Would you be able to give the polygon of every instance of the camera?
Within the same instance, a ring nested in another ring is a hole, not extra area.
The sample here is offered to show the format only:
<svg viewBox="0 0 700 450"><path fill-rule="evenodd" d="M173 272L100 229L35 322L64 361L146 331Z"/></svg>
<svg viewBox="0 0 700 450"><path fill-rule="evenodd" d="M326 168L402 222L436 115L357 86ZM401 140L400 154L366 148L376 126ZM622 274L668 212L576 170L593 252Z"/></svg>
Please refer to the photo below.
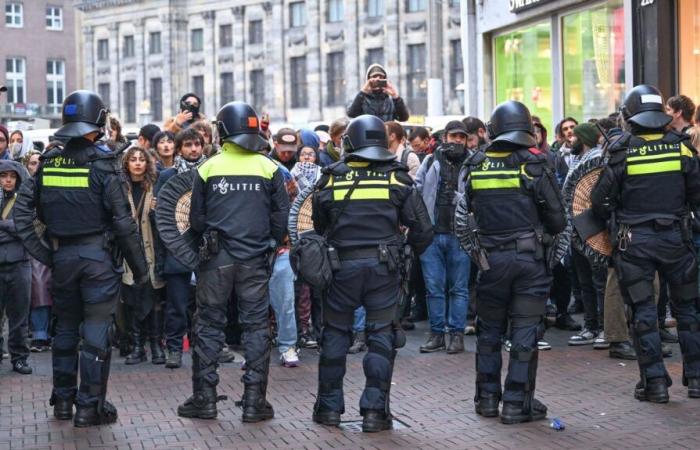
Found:
<svg viewBox="0 0 700 450"><path fill-rule="evenodd" d="M375 85L376 87L385 88L387 87L387 80L385 79L379 79L375 81Z"/></svg>

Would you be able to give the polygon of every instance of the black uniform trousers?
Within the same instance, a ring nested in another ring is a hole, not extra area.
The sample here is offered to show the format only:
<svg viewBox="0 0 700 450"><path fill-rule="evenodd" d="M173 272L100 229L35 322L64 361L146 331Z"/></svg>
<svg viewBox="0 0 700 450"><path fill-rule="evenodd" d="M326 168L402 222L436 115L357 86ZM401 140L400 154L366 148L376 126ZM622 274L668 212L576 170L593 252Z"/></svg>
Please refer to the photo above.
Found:
<svg viewBox="0 0 700 450"><path fill-rule="evenodd" d="M388 400L394 360L396 353L396 334L392 324L400 292L400 275L398 270L390 271L386 263L381 262L376 258L363 258L342 260L340 269L336 271L324 306L324 325L322 333L319 363L319 388L315 411L329 411L344 412L343 381L346 370L346 355L352 339L352 326L355 309L361 305L367 310L366 327L368 351L364 356L363 367L366 380L366 384L360 400L360 411L375 410L388 412Z"/></svg>
<svg viewBox="0 0 700 450"><path fill-rule="evenodd" d="M114 267L111 254L100 246L91 244L60 246L53 254L52 291L54 304L53 311L56 317L55 334L52 350L53 376L53 395L62 399L75 399L76 405L85 406L97 404L99 409L105 399L111 358L112 328L120 291L121 270ZM78 367L80 371L80 386L76 394ZM82 344L78 355L78 346L82 337Z"/></svg>
<svg viewBox="0 0 700 450"><path fill-rule="evenodd" d="M228 303L234 293L237 301L246 365L246 371L241 380L247 385L267 385L271 344L269 316L269 294L268 287L270 272L267 258L262 256L243 262L233 261L224 249L210 261L204 264L197 274L196 309L193 320L193 392L199 392L203 389L213 389L220 383L217 371L219 357L225 342Z"/></svg>
<svg viewBox="0 0 700 450"><path fill-rule="evenodd" d="M652 378L668 377L662 358L660 337L658 331L658 316L654 296L653 282L656 271L669 282L670 289L670 297L673 313L676 318L680 345L683 356L684 383L687 378L700 378L700 322L698 290L698 274L695 250L692 244L683 240L679 224L664 228L655 228L653 224L649 223L631 227L631 241L624 252L616 251L614 262L624 299L631 308L633 334L642 381Z"/></svg>
<svg viewBox="0 0 700 450"><path fill-rule="evenodd" d="M509 366L502 397L504 402L525 402L531 399L534 394L538 355L537 342L544 333L543 316L552 278L547 272L544 260L536 258L535 253L519 253L515 250L490 250L488 258L490 270L481 273L477 285L477 349L476 358L477 380L477 399L481 390L492 393L501 393L501 370L502 364L501 345L510 321L510 334L511 346Z"/></svg>
<svg viewBox="0 0 700 450"><path fill-rule="evenodd" d="M13 364L20 360L26 360L29 354L29 348L27 344L28 330L28 321L31 298L31 265L29 261L21 261L13 263L0 264L0 335L2 327L2 311L7 317L9 327L8 338L8 348ZM0 344L0 354L3 348Z"/></svg>

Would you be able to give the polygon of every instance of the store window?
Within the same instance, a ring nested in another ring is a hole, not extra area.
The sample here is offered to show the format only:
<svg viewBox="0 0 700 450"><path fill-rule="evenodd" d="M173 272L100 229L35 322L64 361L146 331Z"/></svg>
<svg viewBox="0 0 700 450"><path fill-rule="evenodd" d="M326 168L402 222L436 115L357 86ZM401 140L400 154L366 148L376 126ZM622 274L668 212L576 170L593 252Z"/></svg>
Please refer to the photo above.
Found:
<svg viewBox="0 0 700 450"><path fill-rule="evenodd" d="M552 79L551 48L551 30L548 22L537 24L501 35L495 37L494 48L495 58L496 104L509 100L517 100L527 105L533 115L538 115L544 124L552 124Z"/></svg>
<svg viewBox="0 0 700 450"><path fill-rule="evenodd" d="M607 116L618 109L624 97L625 89L624 18L623 0L613 0L596 7L567 15L562 17L563 84L564 116L574 117L580 121Z"/></svg>
<svg viewBox="0 0 700 450"><path fill-rule="evenodd" d="M700 101L700 78L698 74L700 70L700 0L680 0L678 5L679 9L679 25L678 29L679 55L679 93L683 94L688 96L696 102Z"/></svg>

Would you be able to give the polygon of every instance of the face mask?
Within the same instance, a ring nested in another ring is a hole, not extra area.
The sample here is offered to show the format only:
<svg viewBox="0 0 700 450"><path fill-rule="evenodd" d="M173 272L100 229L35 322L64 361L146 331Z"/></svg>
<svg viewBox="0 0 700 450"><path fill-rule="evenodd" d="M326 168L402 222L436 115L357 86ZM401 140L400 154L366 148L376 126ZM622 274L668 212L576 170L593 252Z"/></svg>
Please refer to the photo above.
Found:
<svg viewBox="0 0 700 450"><path fill-rule="evenodd" d="M460 161L464 157L466 153L466 149L464 144L450 143L446 143L442 145L442 151L448 160L453 161Z"/></svg>
<svg viewBox="0 0 700 450"><path fill-rule="evenodd" d="M19 158L22 148L22 144L20 143L14 143L9 146L9 150L11 155L15 159Z"/></svg>
<svg viewBox="0 0 700 450"><path fill-rule="evenodd" d="M571 154L576 155L580 155L582 152L583 154L584 146L581 140L576 140L573 144L571 148Z"/></svg>
<svg viewBox="0 0 700 450"><path fill-rule="evenodd" d="M184 102L181 102L181 110L186 111L188 111L192 113L192 121L196 120L199 116L199 105L192 105L188 103Z"/></svg>

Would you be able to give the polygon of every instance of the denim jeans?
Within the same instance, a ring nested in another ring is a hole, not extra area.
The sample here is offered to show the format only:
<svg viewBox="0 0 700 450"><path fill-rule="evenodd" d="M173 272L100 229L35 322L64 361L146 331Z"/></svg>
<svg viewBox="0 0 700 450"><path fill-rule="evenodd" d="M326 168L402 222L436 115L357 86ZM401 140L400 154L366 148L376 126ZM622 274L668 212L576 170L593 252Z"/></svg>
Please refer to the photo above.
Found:
<svg viewBox="0 0 700 450"><path fill-rule="evenodd" d="M360 306L354 311L353 332L356 333L365 331L366 315L366 311L364 307Z"/></svg>
<svg viewBox="0 0 700 450"><path fill-rule="evenodd" d="M165 323L164 329L166 341L167 349L172 352L183 352L183 336L188 332L188 308L190 301L192 272L186 272L177 274L165 274L166 286Z"/></svg>
<svg viewBox="0 0 700 450"><path fill-rule="evenodd" d="M429 321L432 333L445 333L447 321L447 332L464 332L469 299L468 284L470 272L470 258L460 247L457 239L454 234L446 233L439 233L434 236L432 243L420 257L426 286ZM449 298L449 312L446 312L446 292Z"/></svg>
<svg viewBox="0 0 700 450"><path fill-rule="evenodd" d="M48 340L48 333L51 311L51 306L42 306L40 307L32 308L30 314L30 323L33 336L32 340Z"/></svg>
<svg viewBox="0 0 700 450"><path fill-rule="evenodd" d="M295 313L295 301L294 274L289 261L289 251L285 251L277 256L269 283L269 288L270 302L275 314L277 325L277 333L278 349L280 353L284 353L297 342L297 327Z"/></svg>

